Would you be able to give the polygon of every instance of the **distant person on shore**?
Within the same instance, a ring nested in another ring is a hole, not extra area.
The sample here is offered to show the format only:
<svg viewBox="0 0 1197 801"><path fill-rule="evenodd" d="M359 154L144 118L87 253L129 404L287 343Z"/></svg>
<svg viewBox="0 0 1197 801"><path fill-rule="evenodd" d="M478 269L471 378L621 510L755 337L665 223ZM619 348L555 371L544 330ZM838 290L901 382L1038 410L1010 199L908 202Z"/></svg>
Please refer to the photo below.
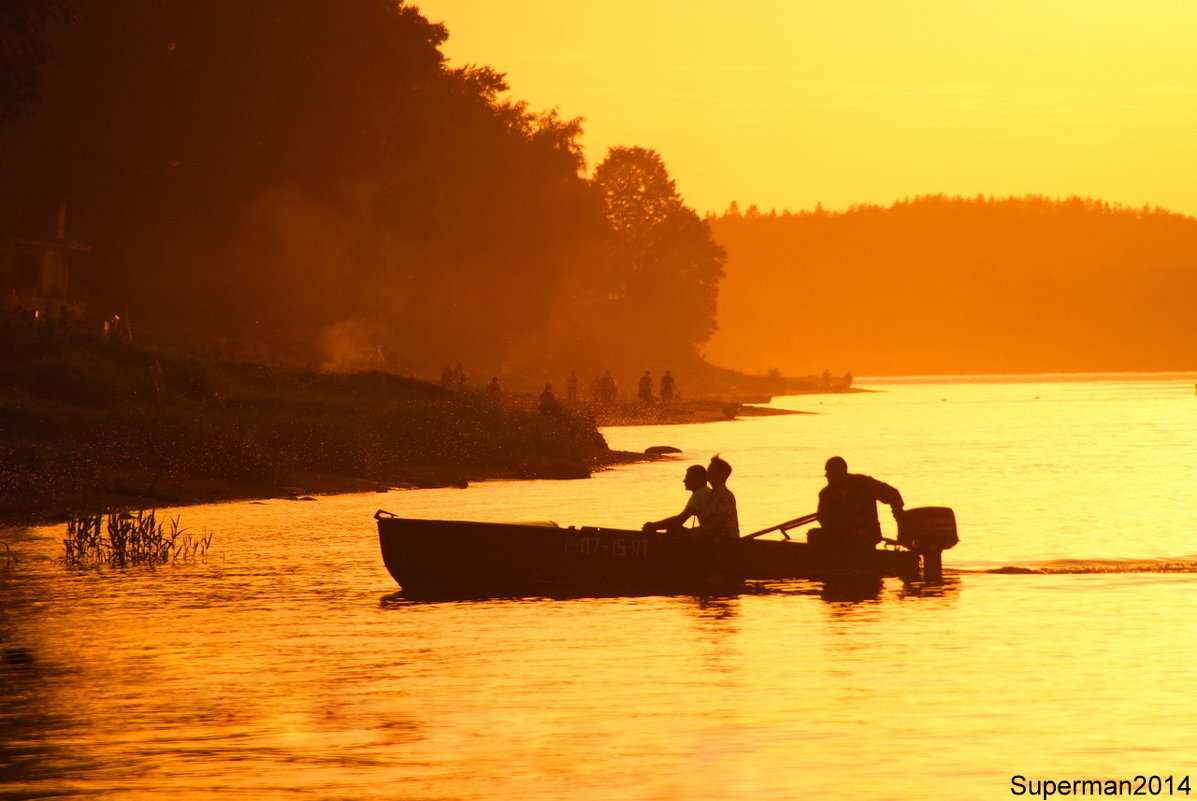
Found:
<svg viewBox="0 0 1197 801"><path fill-rule="evenodd" d="M454 374L451 364L446 364L441 377L441 386L447 388L452 388L454 381Z"/></svg>
<svg viewBox="0 0 1197 801"><path fill-rule="evenodd" d="M546 383L542 392L539 397L538 406L539 413L543 415L555 415L561 411L560 405L553 392L551 383Z"/></svg>
<svg viewBox="0 0 1197 801"><path fill-rule="evenodd" d="M656 521L651 521L644 524L641 529L646 532L661 532L669 534L681 534L686 532L685 523L692 517L697 516L706 506L712 489L707 486L707 469L700 465L693 465L687 469L684 479L684 487L691 492L684 509L678 514Z"/></svg>
<svg viewBox="0 0 1197 801"><path fill-rule="evenodd" d="M731 465L717 454L710 461L707 468L707 477L712 489L706 506L698 515L700 535L723 539L734 539L739 537L738 513L734 494L726 486L732 470Z"/></svg>
<svg viewBox="0 0 1197 801"><path fill-rule="evenodd" d="M616 382L609 370L605 370L600 380L601 400L604 403L614 403L617 397L618 392Z"/></svg>
<svg viewBox="0 0 1197 801"><path fill-rule="evenodd" d="M493 401L497 403L501 401L502 395L502 390L497 376L493 376L486 389L488 397Z"/></svg>
<svg viewBox="0 0 1197 801"><path fill-rule="evenodd" d="M820 491L817 513L821 531L826 533L826 542L833 546L856 550L872 550L882 538L876 503L880 502L888 504L896 518L903 510L904 502L897 489L867 475L850 473L843 457L835 456L827 460L825 467L827 486Z"/></svg>
<svg viewBox="0 0 1197 801"><path fill-rule="evenodd" d="M676 390L676 385L675 380L668 368L660 380L660 397L663 402L671 402L674 398Z"/></svg>
<svg viewBox="0 0 1197 801"><path fill-rule="evenodd" d="M575 372L572 369L567 380L567 400L570 404L577 402L577 397L578 379Z"/></svg>
<svg viewBox="0 0 1197 801"><path fill-rule="evenodd" d="M638 396L641 401L647 403L652 402L654 398L653 393L653 382L650 373L647 369L639 380L638 391Z"/></svg>

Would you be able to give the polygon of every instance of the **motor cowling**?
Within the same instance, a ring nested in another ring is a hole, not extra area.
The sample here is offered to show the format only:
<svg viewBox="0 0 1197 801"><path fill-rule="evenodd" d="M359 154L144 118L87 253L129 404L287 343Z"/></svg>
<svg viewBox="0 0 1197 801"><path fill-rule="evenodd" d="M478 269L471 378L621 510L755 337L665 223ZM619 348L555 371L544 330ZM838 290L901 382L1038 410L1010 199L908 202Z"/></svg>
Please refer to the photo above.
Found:
<svg viewBox="0 0 1197 801"><path fill-rule="evenodd" d="M959 540L954 512L951 508L927 506L906 509L896 516L898 532L897 540L900 545L918 552L938 552L952 548Z"/></svg>

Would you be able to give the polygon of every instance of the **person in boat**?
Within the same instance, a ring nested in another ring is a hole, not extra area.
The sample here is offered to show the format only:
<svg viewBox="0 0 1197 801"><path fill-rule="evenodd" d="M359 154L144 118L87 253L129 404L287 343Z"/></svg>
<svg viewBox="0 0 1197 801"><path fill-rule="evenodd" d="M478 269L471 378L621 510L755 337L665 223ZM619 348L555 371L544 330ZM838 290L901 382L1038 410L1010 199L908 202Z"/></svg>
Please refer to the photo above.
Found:
<svg viewBox="0 0 1197 801"><path fill-rule="evenodd" d="M720 538L734 539L739 537L738 514L734 495L726 485L732 471L731 465L717 454L710 461L707 468L707 477L712 489L707 504L699 514L699 535Z"/></svg>
<svg viewBox="0 0 1197 801"><path fill-rule="evenodd" d="M700 465L693 465L687 469L684 479L684 487L691 492L684 509L678 514L656 521L651 521L644 524L642 530L646 532L662 532L670 534L681 534L686 532L685 523L697 515L706 507L711 490L707 483L707 469Z"/></svg>
<svg viewBox="0 0 1197 801"><path fill-rule="evenodd" d="M846 462L842 457L834 456L827 460L825 467L827 486L820 491L817 513L823 540L833 546L854 549L873 549L882 538L876 503L888 503L896 519L904 509L904 502L897 489L872 477L861 474L849 474Z"/></svg>

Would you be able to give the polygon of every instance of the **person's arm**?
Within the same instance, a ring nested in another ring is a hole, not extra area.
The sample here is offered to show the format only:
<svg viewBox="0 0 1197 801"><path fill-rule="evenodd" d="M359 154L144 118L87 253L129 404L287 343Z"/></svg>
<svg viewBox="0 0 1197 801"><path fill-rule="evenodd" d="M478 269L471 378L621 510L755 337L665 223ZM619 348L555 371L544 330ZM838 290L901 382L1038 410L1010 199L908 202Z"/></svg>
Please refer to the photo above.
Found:
<svg viewBox="0 0 1197 801"><path fill-rule="evenodd" d="M903 499L899 491L892 486L873 478L874 486L874 498L878 501L885 503L891 507L892 513L896 516L903 511L904 505Z"/></svg>
<svg viewBox="0 0 1197 801"><path fill-rule="evenodd" d="M653 532L669 530L670 528L681 527L695 512L688 506L676 515L658 521L645 523L641 530L647 532Z"/></svg>

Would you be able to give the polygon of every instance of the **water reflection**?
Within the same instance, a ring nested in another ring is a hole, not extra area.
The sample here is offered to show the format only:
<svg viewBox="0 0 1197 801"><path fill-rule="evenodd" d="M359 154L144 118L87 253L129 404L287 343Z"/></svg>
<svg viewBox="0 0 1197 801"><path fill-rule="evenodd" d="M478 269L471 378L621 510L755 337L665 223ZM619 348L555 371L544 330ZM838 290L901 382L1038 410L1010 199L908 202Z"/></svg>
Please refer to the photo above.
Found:
<svg viewBox="0 0 1197 801"><path fill-rule="evenodd" d="M697 613L704 617L731 618L740 614L739 600L740 596L766 596L771 595L816 597L830 604L857 603L880 601L888 586L885 579L869 576L843 576L823 581L801 579L772 581L768 580L745 581L733 592L715 595L699 595L654 592L572 593L521 595L466 595L449 593L441 595L413 594L400 589L381 596L378 602L381 608L396 608L425 604L487 602L535 603L540 601L602 600L634 598L681 598L689 600ZM961 584L960 576L950 576L936 582L902 581L897 598L949 598L960 591Z"/></svg>

